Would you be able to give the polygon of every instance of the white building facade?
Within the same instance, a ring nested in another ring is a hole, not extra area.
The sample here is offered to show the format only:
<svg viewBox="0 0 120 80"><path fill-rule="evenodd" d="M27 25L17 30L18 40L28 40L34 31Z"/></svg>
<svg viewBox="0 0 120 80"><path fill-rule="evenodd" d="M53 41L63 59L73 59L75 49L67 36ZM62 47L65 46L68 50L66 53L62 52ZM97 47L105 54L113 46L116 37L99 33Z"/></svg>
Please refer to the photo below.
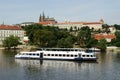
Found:
<svg viewBox="0 0 120 80"><path fill-rule="evenodd" d="M77 28L77 30L81 28L82 27L88 26L90 29L94 28L92 29L97 30L102 29L102 24L103 26L104 22L101 18L101 20L97 22L72 22L68 21L70 22L57 23L52 25L53 26L59 27L61 29L66 29L70 30L71 26L73 30L76 30Z"/></svg>
<svg viewBox="0 0 120 80"><path fill-rule="evenodd" d="M0 45L2 45L2 42L5 38L10 36L11 35L18 36L20 39L22 43L23 40L25 31L21 28L18 26L14 26L4 25L0 25Z"/></svg>

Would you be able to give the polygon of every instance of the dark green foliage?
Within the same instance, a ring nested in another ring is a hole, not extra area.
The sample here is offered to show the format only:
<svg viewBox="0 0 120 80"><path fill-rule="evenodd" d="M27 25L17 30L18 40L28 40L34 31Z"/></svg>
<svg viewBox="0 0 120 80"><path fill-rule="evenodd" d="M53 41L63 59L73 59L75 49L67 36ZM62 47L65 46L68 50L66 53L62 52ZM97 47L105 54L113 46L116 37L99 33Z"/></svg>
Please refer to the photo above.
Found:
<svg viewBox="0 0 120 80"><path fill-rule="evenodd" d="M65 38L60 38L62 39L58 40L57 47L64 48L72 48L73 46L74 41L75 43L75 38L73 36L69 36Z"/></svg>
<svg viewBox="0 0 120 80"><path fill-rule="evenodd" d="M120 30L120 25L115 24L114 27L118 30Z"/></svg>
<svg viewBox="0 0 120 80"><path fill-rule="evenodd" d="M10 36L5 38L5 40L3 40L3 46L9 49L12 47L16 48L16 45L17 47L19 43L20 45L19 39L20 41L20 38L16 36L10 35Z"/></svg>
<svg viewBox="0 0 120 80"><path fill-rule="evenodd" d="M113 39L111 42L111 44L115 46L120 47L120 32L116 32L115 35L116 35L116 39Z"/></svg>
<svg viewBox="0 0 120 80"><path fill-rule="evenodd" d="M77 40L78 44L82 47L86 47L87 45L87 44L91 38L91 29L90 31L89 27L85 26L87 27L82 27L79 32L77 37L78 39Z"/></svg>
<svg viewBox="0 0 120 80"><path fill-rule="evenodd" d="M87 41L86 46L87 48L96 47L98 42L96 39L92 38L90 38L88 42Z"/></svg>
<svg viewBox="0 0 120 80"><path fill-rule="evenodd" d="M73 45L75 42L75 37L71 35L70 35L68 31L63 29L60 29L57 27L43 26L38 24L34 24L34 25L27 26L23 29L25 29L30 40L30 43L33 44L34 44L40 47L63 47L61 46L68 47L73 47Z"/></svg>
<svg viewBox="0 0 120 80"><path fill-rule="evenodd" d="M38 45L40 47L51 47L55 45L52 43L55 43L55 37L51 31L43 30L36 30L36 31L33 36L34 40L34 44Z"/></svg>
<svg viewBox="0 0 120 80"><path fill-rule="evenodd" d="M97 45L98 48L101 49L102 52L105 52L106 50L106 42L107 44L106 39L105 40L104 38L100 40Z"/></svg>
<svg viewBox="0 0 120 80"><path fill-rule="evenodd" d="M34 25L29 25L24 27L24 29L27 33L28 38L29 37L31 45L33 42L33 35L35 31L39 29L43 29L42 25L36 24L32 24Z"/></svg>
<svg viewBox="0 0 120 80"><path fill-rule="evenodd" d="M40 47L56 47L65 48L69 48L73 47L74 43L78 42L77 43L78 46L78 43L80 47L90 48L91 47L97 47L101 49L103 51L105 51L106 47L107 44L110 45L120 46L120 33L117 32L116 34L117 38L112 40L112 42L111 43L106 43L106 40L104 39L100 40L99 42L92 37L91 32L95 33L94 29L95 28L90 29L88 26L84 27L83 26L80 30L79 28L79 32L75 31L79 34L76 36L69 33L73 31L73 30L72 26L69 31L66 29L59 29L58 27L50 26L44 26L37 24L32 24L34 25L25 26L24 29L25 29L30 40L30 44L34 44ZM103 27L103 31L99 29L98 32L95 32L98 33L105 32L109 33L109 28L108 30L109 26L106 24L104 24ZM77 27L73 28L77 30Z"/></svg>

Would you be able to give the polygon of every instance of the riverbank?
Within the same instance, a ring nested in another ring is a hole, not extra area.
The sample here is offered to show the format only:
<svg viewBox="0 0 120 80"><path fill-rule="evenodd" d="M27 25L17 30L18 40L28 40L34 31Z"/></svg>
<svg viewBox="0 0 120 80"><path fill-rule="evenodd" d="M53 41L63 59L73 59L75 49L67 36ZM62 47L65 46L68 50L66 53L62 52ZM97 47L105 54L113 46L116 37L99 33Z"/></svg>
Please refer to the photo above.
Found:
<svg viewBox="0 0 120 80"><path fill-rule="evenodd" d="M120 47L111 46L107 47L106 51L107 50L109 52L120 52Z"/></svg>
<svg viewBox="0 0 120 80"><path fill-rule="evenodd" d="M30 51L36 49L36 47L34 46L29 46L31 45L28 46L24 45L20 45L16 48L19 49L21 50L19 51ZM120 52L120 47L110 46L108 47L107 47L106 51L109 52ZM4 47L0 46L0 50L5 49Z"/></svg>

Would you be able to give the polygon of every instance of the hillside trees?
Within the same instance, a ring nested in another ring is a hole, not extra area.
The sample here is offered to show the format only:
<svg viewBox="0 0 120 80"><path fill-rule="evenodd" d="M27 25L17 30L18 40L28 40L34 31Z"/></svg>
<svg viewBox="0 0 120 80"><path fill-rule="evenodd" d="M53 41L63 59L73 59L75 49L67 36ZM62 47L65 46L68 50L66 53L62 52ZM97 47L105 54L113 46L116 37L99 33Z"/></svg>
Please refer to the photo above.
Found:
<svg viewBox="0 0 120 80"><path fill-rule="evenodd" d="M111 42L111 44L115 46L120 47L120 32L117 31L115 34L116 35L116 39L113 39Z"/></svg>
<svg viewBox="0 0 120 80"><path fill-rule="evenodd" d="M43 26L38 24L34 24L29 26L28 27L27 25L25 29L30 40L30 44L31 43L38 46L39 47L52 47L67 48L72 48L75 42L76 43L77 41L77 45L78 43L80 47L88 48L93 47L100 47L98 48L103 49L103 52L106 48L106 41L104 40L99 41L99 42L95 39L93 38L91 34L91 30L88 26L84 27L83 27L78 31L78 35L77 36L72 34L70 34L70 32L66 30L62 29L57 28L59 27L49 26Z"/></svg>
<svg viewBox="0 0 120 80"><path fill-rule="evenodd" d="M56 27L44 26L36 24L28 26L27 25L25 29L30 40L30 43L33 44L34 44L40 47L73 47L73 43L74 44L76 40L75 41L76 38L74 36L70 35L68 31L61 29L60 29Z"/></svg>
<svg viewBox="0 0 120 80"><path fill-rule="evenodd" d="M106 41L107 43L106 38L105 40L104 38L100 40L97 45L98 48L101 49L102 52L105 52L106 50Z"/></svg>
<svg viewBox="0 0 120 80"><path fill-rule="evenodd" d="M80 46L83 47L92 47L91 42L93 39L91 36L91 29L90 31L89 27L85 26L87 27L82 27L79 32L77 37L77 41Z"/></svg>
<svg viewBox="0 0 120 80"><path fill-rule="evenodd" d="M50 47L54 46L56 42L55 41L55 37L51 31L43 30L36 30L33 36L34 38L34 44L35 44L40 47Z"/></svg>

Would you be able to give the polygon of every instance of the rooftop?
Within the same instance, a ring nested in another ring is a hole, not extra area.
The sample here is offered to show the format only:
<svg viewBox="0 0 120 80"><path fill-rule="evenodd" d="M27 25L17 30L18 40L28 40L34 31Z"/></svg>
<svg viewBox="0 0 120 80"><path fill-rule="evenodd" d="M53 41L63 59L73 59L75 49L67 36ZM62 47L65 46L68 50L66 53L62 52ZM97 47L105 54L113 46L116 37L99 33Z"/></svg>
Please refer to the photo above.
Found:
<svg viewBox="0 0 120 80"><path fill-rule="evenodd" d="M8 25L0 25L0 30L22 30L22 28L18 26Z"/></svg>

